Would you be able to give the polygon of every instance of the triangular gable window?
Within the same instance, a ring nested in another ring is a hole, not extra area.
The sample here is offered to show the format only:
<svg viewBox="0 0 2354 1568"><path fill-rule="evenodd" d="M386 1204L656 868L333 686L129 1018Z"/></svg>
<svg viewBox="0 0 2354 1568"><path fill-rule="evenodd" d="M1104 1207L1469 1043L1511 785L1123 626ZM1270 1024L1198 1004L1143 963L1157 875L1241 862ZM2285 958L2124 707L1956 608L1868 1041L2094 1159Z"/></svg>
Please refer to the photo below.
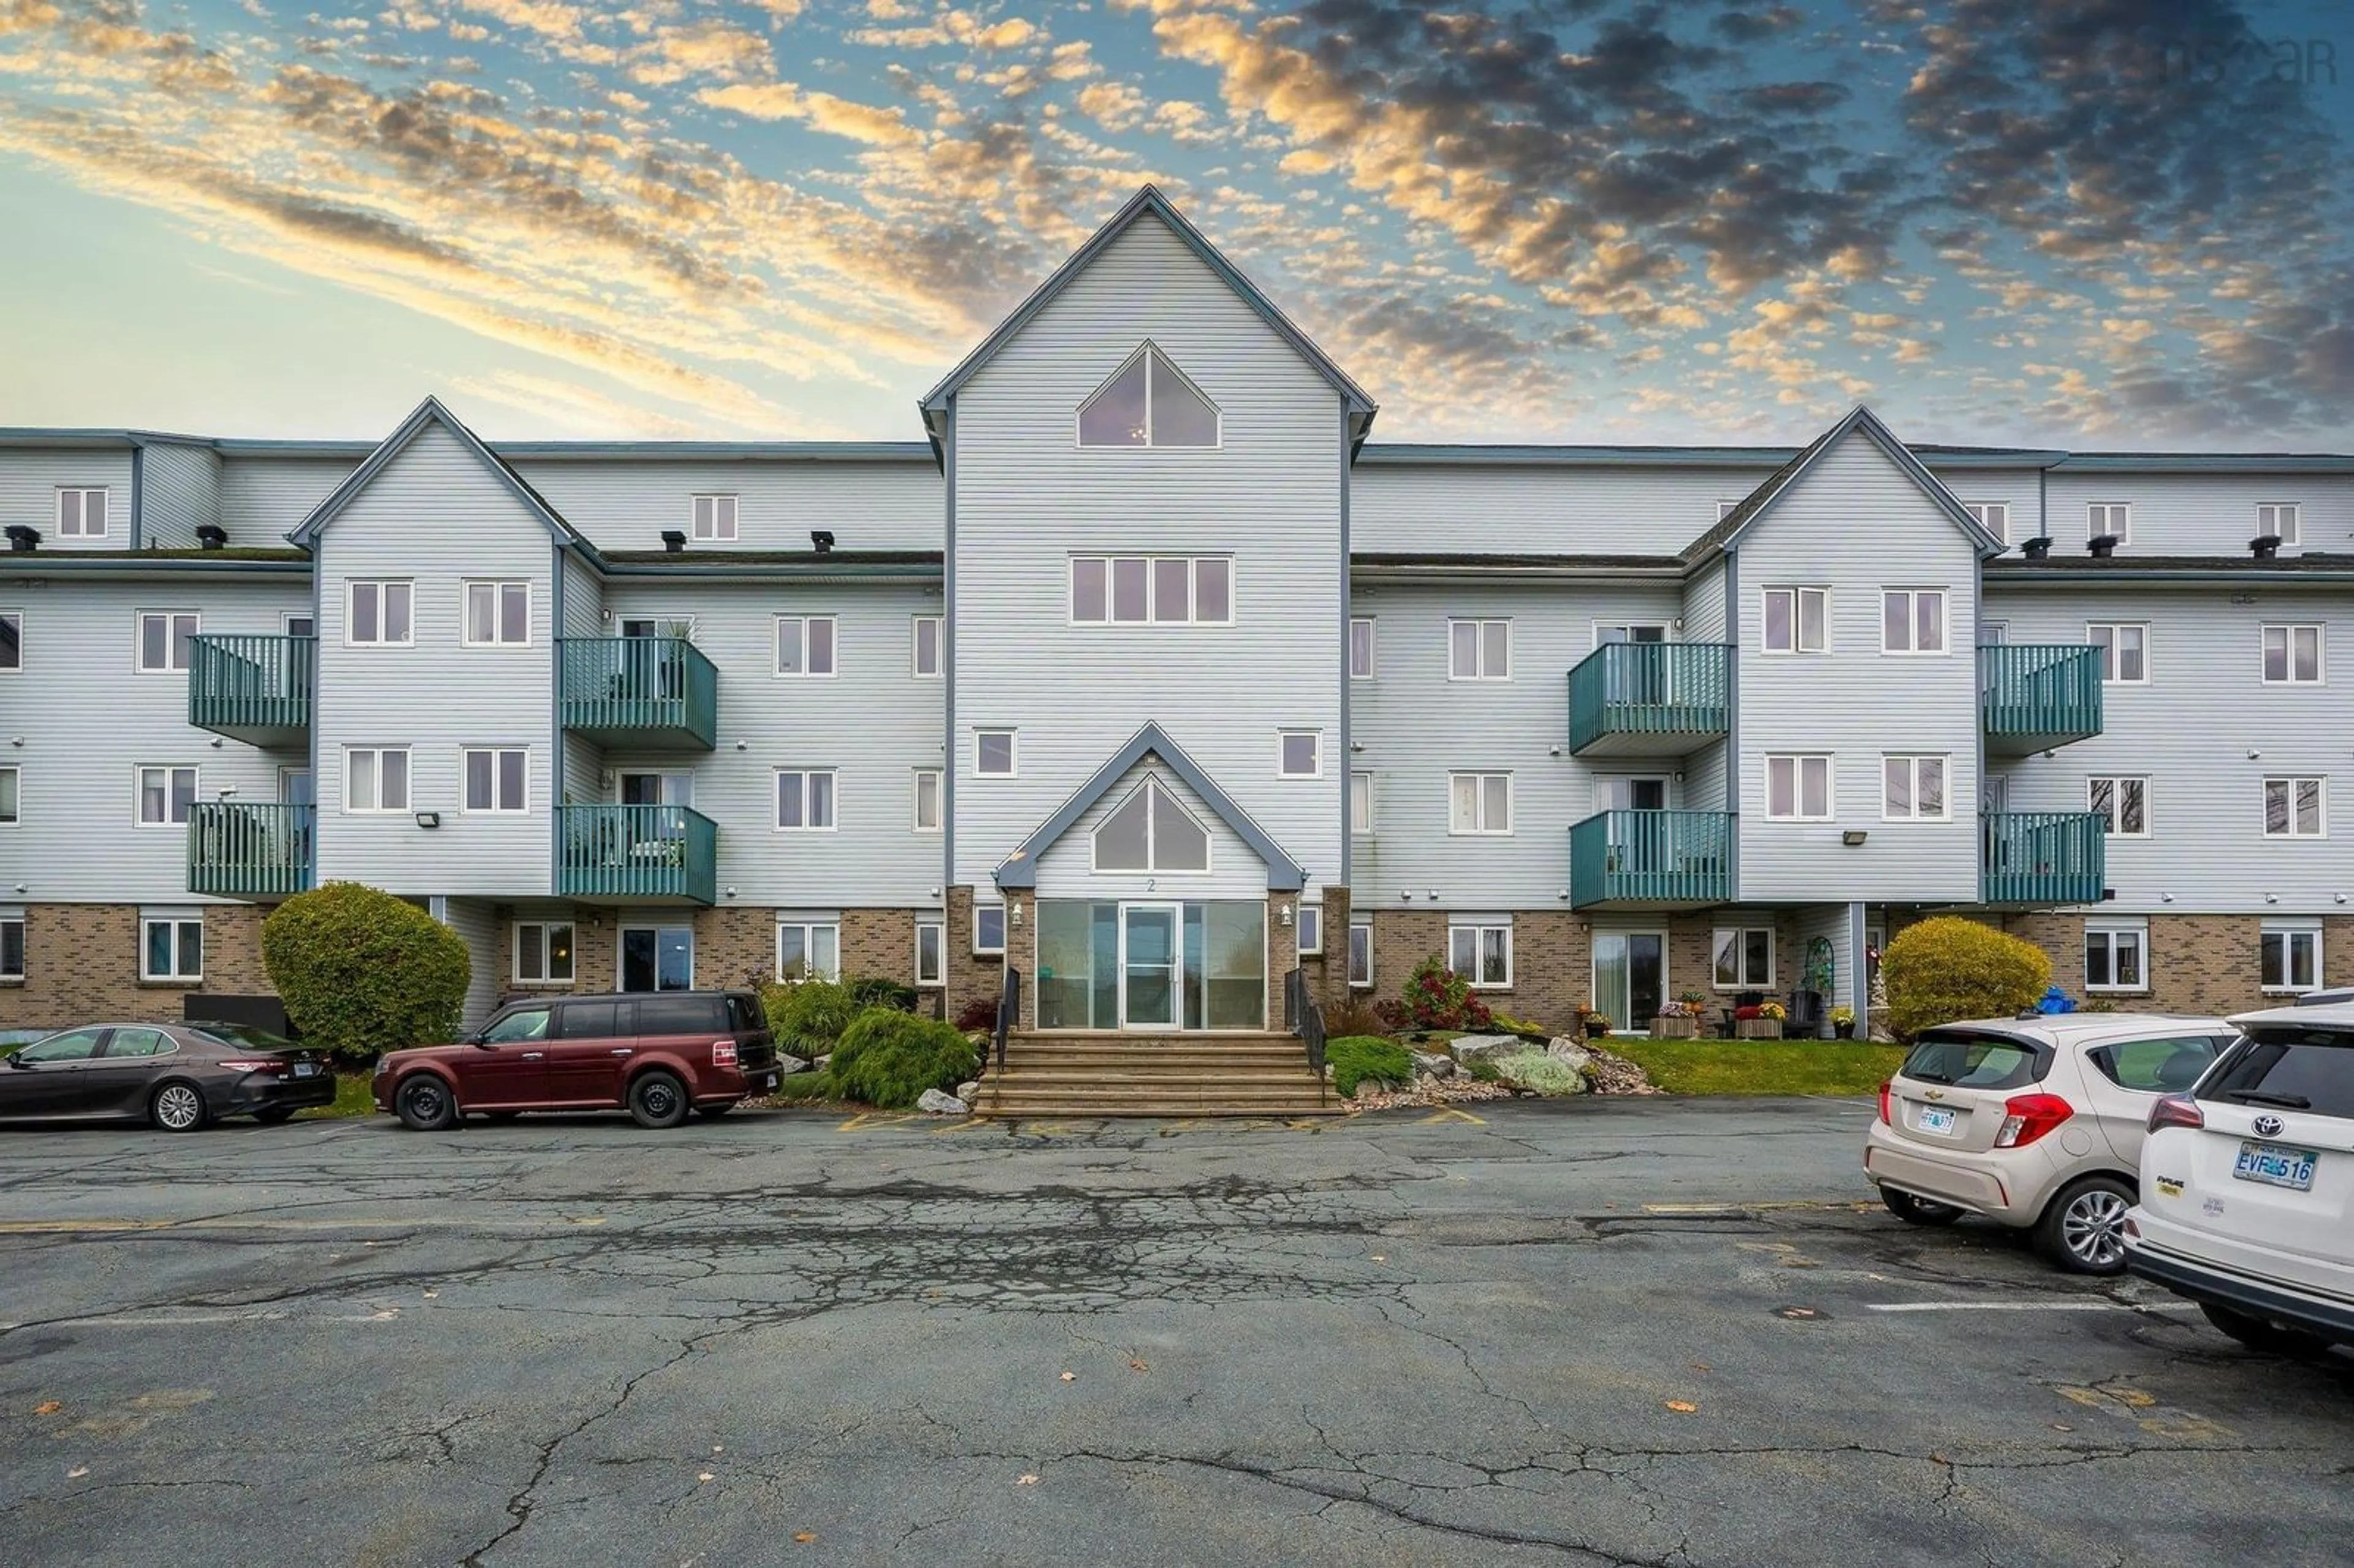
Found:
<svg viewBox="0 0 2354 1568"><path fill-rule="evenodd" d="M1078 411L1078 444L1083 447L1138 447L1212 448L1220 444L1220 411L1152 344L1147 342Z"/></svg>
<svg viewBox="0 0 2354 1568"><path fill-rule="evenodd" d="M1097 872L1207 872L1210 868L1210 834L1175 798L1161 789L1156 780L1148 779L1099 822L1093 834L1093 865Z"/></svg>

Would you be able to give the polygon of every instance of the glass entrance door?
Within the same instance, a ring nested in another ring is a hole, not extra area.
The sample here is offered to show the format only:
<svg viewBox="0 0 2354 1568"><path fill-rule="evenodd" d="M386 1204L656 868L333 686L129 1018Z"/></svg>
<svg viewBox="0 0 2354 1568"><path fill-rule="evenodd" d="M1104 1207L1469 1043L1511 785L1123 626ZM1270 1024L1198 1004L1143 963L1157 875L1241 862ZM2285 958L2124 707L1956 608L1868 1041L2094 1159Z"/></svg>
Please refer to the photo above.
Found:
<svg viewBox="0 0 2354 1568"><path fill-rule="evenodd" d="M693 988L693 928L689 927L630 927L620 928L620 989L624 991L688 990Z"/></svg>
<svg viewBox="0 0 2354 1568"><path fill-rule="evenodd" d="M1130 1029L1169 1029L1177 1025L1180 906L1173 905L1122 905L1120 925L1121 1027Z"/></svg>
<svg viewBox="0 0 2354 1568"><path fill-rule="evenodd" d="M1617 933L1596 932L1593 938L1593 991L1596 1009L1610 1019L1614 1029L1646 1032L1666 997L1666 934L1654 932Z"/></svg>

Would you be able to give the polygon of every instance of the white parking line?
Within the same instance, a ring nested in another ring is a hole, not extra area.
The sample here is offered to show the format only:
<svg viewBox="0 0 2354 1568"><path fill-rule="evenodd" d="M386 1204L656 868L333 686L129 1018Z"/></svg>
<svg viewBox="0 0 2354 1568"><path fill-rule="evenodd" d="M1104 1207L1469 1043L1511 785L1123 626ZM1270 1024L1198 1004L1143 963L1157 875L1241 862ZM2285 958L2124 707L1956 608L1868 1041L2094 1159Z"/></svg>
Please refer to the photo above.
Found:
<svg viewBox="0 0 2354 1568"><path fill-rule="evenodd" d="M2078 1301L2014 1300L2003 1301L1924 1302L1866 1304L1866 1310L1883 1313L1909 1313L1969 1311L2141 1312L2197 1310L2196 1304L2185 1301L2131 1303L2089 1300Z"/></svg>

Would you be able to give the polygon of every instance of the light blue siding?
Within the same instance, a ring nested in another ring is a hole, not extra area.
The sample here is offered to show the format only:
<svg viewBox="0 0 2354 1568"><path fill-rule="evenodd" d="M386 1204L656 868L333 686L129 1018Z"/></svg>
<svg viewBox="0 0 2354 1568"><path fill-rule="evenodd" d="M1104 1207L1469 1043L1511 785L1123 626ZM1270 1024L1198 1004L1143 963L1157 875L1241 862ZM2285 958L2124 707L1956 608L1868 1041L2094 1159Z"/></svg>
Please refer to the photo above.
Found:
<svg viewBox="0 0 2354 1568"><path fill-rule="evenodd" d="M222 524L219 489L220 461L209 446L161 441L148 443L143 450L140 488L142 545L150 548L193 548L198 545L197 528ZM230 541L246 545L279 545L276 537L248 537Z"/></svg>
<svg viewBox="0 0 2354 1568"><path fill-rule="evenodd" d="M690 533L690 548L714 551L810 550L811 530L831 530L838 550L938 550L943 546L943 490L940 471L927 455L894 461L854 462L767 458L564 461L535 457L515 461L516 470L569 522L604 550L661 550L665 529ZM691 535L692 497L709 493L737 496L738 538L731 542L695 541Z"/></svg>
<svg viewBox="0 0 2354 1568"><path fill-rule="evenodd" d="M1765 461L1755 468L1690 469L1669 466L1473 467L1384 461L1357 466L1352 484L1352 546L1355 553L1424 552L1673 556L1717 522L1719 501L1739 502L1766 478L1776 464Z"/></svg>
<svg viewBox="0 0 2354 1568"><path fill-rule="evenodd" d="M0 528L25 524L39 531L42 549L126 550L132 547L133 450L126 446L67 449L0 448ZM107 533L101 537L65 537L58 529L58 489L101 487L108 489Z"/></svg>
<svg viewBox="0 0 2354 1568"><path fill-rule="evenodd" d="M234 453L222 459L218 483L220 517L233 545L274 546L284 544L284 535L300 524L359 466L356 459L340 456Z"/></svg>

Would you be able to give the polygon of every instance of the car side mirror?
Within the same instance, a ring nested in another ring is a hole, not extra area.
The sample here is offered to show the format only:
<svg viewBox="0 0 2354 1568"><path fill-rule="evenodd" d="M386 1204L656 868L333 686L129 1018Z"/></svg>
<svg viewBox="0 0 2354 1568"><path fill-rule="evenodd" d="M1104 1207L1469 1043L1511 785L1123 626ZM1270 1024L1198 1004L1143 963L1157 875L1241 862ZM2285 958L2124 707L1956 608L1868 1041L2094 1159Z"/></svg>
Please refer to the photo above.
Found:
<svg viewBox="0 0 2354 1568"><path fill-rule="evenodd" d="M20 1053L12 1053L5 1058L10 1068L27 1068L35 1065L25 1060Z"/></svg>

